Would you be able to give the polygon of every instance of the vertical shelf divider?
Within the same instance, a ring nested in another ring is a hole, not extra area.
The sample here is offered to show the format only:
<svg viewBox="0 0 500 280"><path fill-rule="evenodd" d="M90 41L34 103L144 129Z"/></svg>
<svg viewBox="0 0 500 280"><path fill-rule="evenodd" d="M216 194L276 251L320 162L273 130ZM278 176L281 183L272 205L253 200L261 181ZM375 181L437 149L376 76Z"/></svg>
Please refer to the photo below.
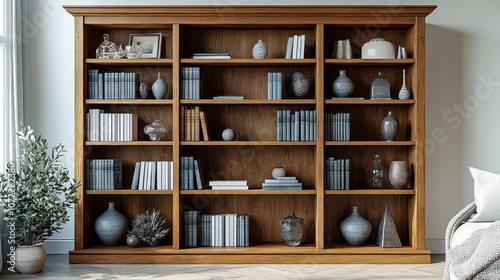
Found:
<svg viewBox="0 0 500 280"><path fill-rule="evenodd" d="M317 121L316 160L316 230L316 238L315 243L318 250L324 249L325 238L324 237L324 216L325 218L324 197L325 193L324 186L324 97L325 93L324 86L324 63L325 59L324 50L324 24L316 24L316 39L315 54L316 58L315 75L315 89Z"/></svg>
<svg viewBox="0 0 500 280"><path fill-rule="evenodd" d="M173 216L172 233L172 245L174 250L180 250L181 222L181 214L180 187L180 139L179 130L180 92L180 88L179 83L180 79L179 75L180 71L180 28L179 24L173 24L172 29L172 45L173 49L172 54L173 87L172 85L173 91L173 122L172 120L173 128L173 149L174 175L172 212Z"/></svg>

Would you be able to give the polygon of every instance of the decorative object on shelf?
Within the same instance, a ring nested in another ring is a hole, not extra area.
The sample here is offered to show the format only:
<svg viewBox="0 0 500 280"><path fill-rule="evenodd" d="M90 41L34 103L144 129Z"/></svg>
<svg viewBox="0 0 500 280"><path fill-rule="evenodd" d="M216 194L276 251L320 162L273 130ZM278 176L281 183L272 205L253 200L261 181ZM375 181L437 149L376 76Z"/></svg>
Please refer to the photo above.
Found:
<svg viewBox="0 0 500 280"><path fill-rule="evenodd" d="M332 89L333 87L333 93L335 97L347 97L351 95L354 90L355 85L354 84L352 80L346 75L346 70L339 70L339 75L333 82Z"/></svg>
<svg viewBox="0 0 500 280"><path fill-rule="evenodd" d="M372 228L371 224L364 218L358 214L358 206L353 204L352 209L352 214L341 222L340 227L341 232L343 236L350 245L354 246L358 246L363 244L369 236L371 232Z"/></svg>
<svg viewBox="0 0 500 280"><path fill-rule="evenodd" d="M351 45L349 39L345 39L347 40L339 40L336 42L332 56L338 59L351 59L352 57L352 50Z"/></svg>
<svg viewBox="0 0 500 280"><path fill-rule="evenodd" d="M403 246L400 239L389 207L389 203L387 201L383 215L378 228L378 232L376 240L377 245L383 248L399 248Z"/></svg>
<svg viewBox="0 0 500 280"><path fill-rule="evenodd" d="M398 160L396 161L392 161L389 168L388 177L389 181L394 188L397 189L403 189L407 187L409 182L410 173L408 164L403 160Z"/></svg>
<svg viewBox="0 0 500 280"><path fill-rule="evenodd" d="M108 202L108 209L96 219L95 226L95 230L97 235L104 245L111 246L117 245L124 240L127 230L129 223L126 217L114 208L114 202Z"/></svg>
<svg viewBox="0 0 500 280"><path fill-rule="evenodd" d="M280 177L285 177L286 175L286 169L280 165L277 167L273 168L272 173L272 177L276 179Z"/></svg>
<svg viewBox="0 0 500 280"><path fill-rule="evenodd" d="M8 241L16 241L17 248L15 252L15 265L20 273L37 273L44 267L46 259L46 253L41 245L46 239L62 229L64 224L69 221L68 208L78 201L76 193L80 183L69 177L69 169L62 163L66 162L62 157L65 151L63 143L61 143L48 149L48 140L36 134L30 126L20 125L20 129L16 132L19 148L17 161L7 163L5 172L0 174L0 205L3 209L3 219L11 229ZM26 252L34 250L35 252Z"/></svg>
<svg viewBox="0 0 500 280"><path fill-rule="evenodd" d="M136 45L131 45L133 46L128 45L125 47L126 55L128 59L137 59L141 58L142 52L142 47L141 47L139 42L136 42Z"/></svg>
<svg viewBox="0 0 500 280"><path fill-rule="evenodd" d="M398 59L405 59L407 58L407 54L406 49L405 47L398 46L397 60Z"/></svg>
<svg viewBox="0 0 500 280"><path fill-rule="evenodd" d="M161 55L161 51L162 35L161 33L148 33L144 34L129 34L129 44L127 45L134 46L140 46L140 55L136 58L154 58L158 59Z"/></svg>
<svg viewBox="0 0 500 280"><path fill-rule="evenodd" d="M133 234L129 234L127 237L126 242L130 247L136 247L140 245L141 241L137 236Z"/></svg>
<svg viewBox="0 0 500 280"><path fill-rule="evenodd" d="M289 78L289 91L292 95L296 97L301 98L307 95L309 91L310 81L306 76L306 75L301 72L294 72Z"/></svg>
<svg viewBox="0 0 500 280"><path fill-rule="evenodd" d="M168 90L168 86L166 82L161 78L161 74L162 73L158 72L158 76L157 80L153 83L152 88L152 90L153 94L156 99L165 99L165 98L167 95Z"/></svg>
<svg viewBox="0 0 500 280"><path fill-rule="evenodd" d="M396 139L398 132L399 125L397 120L393 115L391 111L389 111L387 116L382 120L381 125L381 130L383 138L388 141L392 141Z"/></svg>
<svg viewBox="0 0 500 280"><path fill-rule="evenodd" d="M394 45L390 42L382 38L373 38L362 46L362 54L361 59L395 59L396 57Z"/></svg>
<svg viewBox="0 0 500 280"><path fill-rule="evenodd" d="M165 217L158 211L154 209L150 213L147 209L145 213L139 215L133 219L132 223L132 229L129 233L129 236L135 235L143 242L144 242L150 246L158 246L163 240L170 231L170 229L165 227L166 224Z"/></svg>
<svg viewBox="0 0 500 280"><path fill-rule="evenodd" d="M280 219L280 225L282 238L286 245L295 247L300 245L302 238L303 234L303 230L304 220L294 215L294 211L292 210L289 216L284 218Z"/></svg>
<svg viewBox="0 0 500 280"><path fill-rule="evenodd" d="M139 97L142 99L147 99L149 92L149 85L146 81L142 80L140 81L139 90Z"/></svg>
<svg viewBox="0 0 500 280"><path fill-rule="evenodd" d="M153 120L152 122L144 127L144 133L147 134L152 141L158 141L162 139L162 137L164 137L168 131L167 127L159 120Z"/></svg>
<svg viewBox="0 0 500 280"><path fill-rule="evenodd" d="M390 84L387 80L382 74L380 71L377 76L372 83L370 89L370 98L373 99L378 99L389 100L391 99L390 94Z"/></svg>
<svg viewBox="0 0 500 280"><path fill-rule="evenodd" d="M410 98L410 93L406 85L406 71L407 70L403 69L403 79L402 86L399 92L398 97L401 100L406 100Z"/></svg>
<svg viewBox="0 0 500 280"><path fill-rule="evenodd" d="M228 141L233 141L235 139L236 135L236 134L233 129L229 128L227 128L222 132L222 136L223 140Z"/></svg>
<svg viewBox="0 0 500 280"><path fill-rule="evenodd" d="M268 54L268 49L265 43L260 39L259 39L257 43L253 46L252 53L254 59L266 59Z"/></svg>
<svg viewBox="0 0 500 280"><path fill-rule="evenodd" d="M378 154L375 154L372 160L372 164L366 168L365 173L366 177L368 181L368 186L372 188L383 188L387 186L387 169L382 165L380 157Z"/></svg>
<svg viewBox="0 0 500 280"><path fill-rule="evenodd" d="M114 59L119 49L118 48L115 43L114 43L109 40L109 34L104 34L103 37L103 41L96 50L96 58L101 59Z"/></svg>

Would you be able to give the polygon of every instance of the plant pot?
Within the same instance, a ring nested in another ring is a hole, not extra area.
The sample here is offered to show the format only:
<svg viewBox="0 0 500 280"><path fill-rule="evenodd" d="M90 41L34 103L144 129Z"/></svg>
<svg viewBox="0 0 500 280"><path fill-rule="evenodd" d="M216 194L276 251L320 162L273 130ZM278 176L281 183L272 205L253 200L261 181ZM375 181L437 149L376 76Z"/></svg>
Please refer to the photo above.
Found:
<svg viewBox="0 0 500 280"><path fill-rule="evenodd" d="M30 246L18 246L15 252L16 260L15 265L18 272L22 274L32 274L40 272L43 268L46 262L47 256L46 252L41 243L36 245Z"/></svg>

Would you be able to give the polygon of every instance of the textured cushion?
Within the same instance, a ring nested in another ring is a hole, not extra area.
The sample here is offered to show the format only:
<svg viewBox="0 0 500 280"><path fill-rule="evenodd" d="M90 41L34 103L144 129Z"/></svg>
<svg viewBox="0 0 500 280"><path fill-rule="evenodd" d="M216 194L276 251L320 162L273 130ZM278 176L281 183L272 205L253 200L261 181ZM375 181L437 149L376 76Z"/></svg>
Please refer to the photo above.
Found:
<svg viewBox="0 0 500 280"><path fill-rule="evenodd" d="M492 225L495 222L465 222L459 227L457 229L453 235L450 243L450 247L452 248L461 244L467 239L470 237L473 232L477 230L486 228Z"/></svg>
<svg viewBox="0 0 500 280"><path fill-rule="evenodd" d="M477 214L471 217L470 221L483 221L490 222L500 220L500 175L498 174L482 170L469 166L470 172L474 180L474 196L477 207Z"/></svg>

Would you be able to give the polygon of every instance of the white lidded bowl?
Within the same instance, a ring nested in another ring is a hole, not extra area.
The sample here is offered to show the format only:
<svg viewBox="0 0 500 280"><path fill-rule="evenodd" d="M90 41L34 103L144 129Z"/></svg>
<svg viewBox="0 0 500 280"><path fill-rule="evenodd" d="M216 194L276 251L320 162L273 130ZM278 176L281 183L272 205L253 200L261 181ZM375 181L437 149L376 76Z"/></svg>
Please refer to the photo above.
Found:
<svg viewBox="0 0 500 280"><path fill-rule="evenodd" d="M362 46L362 54L361 59L395 59L396 57L395 49L394 45L390 42L382 38L374 38L369 41Z"/></svg>

